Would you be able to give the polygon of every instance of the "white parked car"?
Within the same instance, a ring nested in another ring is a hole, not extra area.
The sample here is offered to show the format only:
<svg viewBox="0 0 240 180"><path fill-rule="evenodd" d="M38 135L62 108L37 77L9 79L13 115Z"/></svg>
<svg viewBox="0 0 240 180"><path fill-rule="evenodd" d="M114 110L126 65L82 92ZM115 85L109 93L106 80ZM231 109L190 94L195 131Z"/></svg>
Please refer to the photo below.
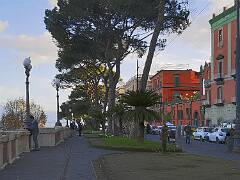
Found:
<svg viewBox="0 0 240 180"><path fill-rule="evenodd" d="M196 129L194 133L193 131L193 135L194 139L201 140L199 141L204 141L208 134L211 130L211 128L207 127L200 127Z"/></svg>
<svg viewBox="0 0 240 180"><path fill-rule="evenodd" d="M226 128L217 127L215 128L214 128L212 132L207 134L206 138L208 141L220 143L225 143L226 139L226 135L229 130L230 129Z"/></svg>
<svg viewBox="0 0 240 180"><path fill-rule="evenodd" d="M156 135L160 134L161 130L161 126L152 126L151 133L155 135Z"/></svg>

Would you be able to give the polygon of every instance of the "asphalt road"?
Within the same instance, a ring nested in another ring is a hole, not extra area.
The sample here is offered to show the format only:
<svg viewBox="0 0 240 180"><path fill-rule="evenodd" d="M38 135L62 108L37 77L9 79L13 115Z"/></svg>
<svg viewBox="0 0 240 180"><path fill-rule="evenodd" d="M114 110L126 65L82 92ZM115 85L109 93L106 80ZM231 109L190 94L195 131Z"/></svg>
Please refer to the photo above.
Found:
<svg viewBox="0 0 240 180"><path fill-rule="evenodd" d="M213 157L222 159L229 160L239 163L240 166L240 154L230 152L226 144L220 144L208 142L201 142L197 140L192 141L190 144L186 144L185 141L184 137L180 137L182 138L177 139L177 145L181 147L182 148L184 152L186 152L190 154L205 156ZM146 138L147 140L156 141L160 141L159 135L147 135Z"/></svg>

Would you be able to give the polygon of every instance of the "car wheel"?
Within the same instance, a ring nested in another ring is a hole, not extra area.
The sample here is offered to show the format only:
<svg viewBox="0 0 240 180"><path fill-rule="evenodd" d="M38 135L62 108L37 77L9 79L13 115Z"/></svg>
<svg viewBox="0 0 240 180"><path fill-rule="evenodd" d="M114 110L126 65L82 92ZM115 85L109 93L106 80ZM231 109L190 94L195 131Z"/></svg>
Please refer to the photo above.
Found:
<svg viewBox="0 0 240 180"><path fill-rule="evenodd" d="M216 143L220 144L220 142L217 136L216 138Z"/></svg>

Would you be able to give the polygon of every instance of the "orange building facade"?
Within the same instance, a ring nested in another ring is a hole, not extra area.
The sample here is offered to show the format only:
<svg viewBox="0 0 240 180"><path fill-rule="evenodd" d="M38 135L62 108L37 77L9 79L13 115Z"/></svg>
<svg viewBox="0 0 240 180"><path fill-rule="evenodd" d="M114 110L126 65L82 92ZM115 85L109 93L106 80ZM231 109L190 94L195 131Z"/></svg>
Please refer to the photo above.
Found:
<svg viewBox="0 0 240 180"><path fill-rule="evenodd" d="M194 71L190 69L191 70L164 70L160 71L151 78L151 80L152 90L156 91L158 94L162 96L162 102L165 103L169 102L173 102L174 99L179 97L182 99L189 99L194 96L194 93L200 91L200 84L199 73Z"/></svg>
<svg viewBox="0 0 240 180"><path fill-rule="evenodd" d="M201 86L199 73L190 69L191 70L164 70L160 71L151 78L152 89L160 95L161 95L162 99L160 104L154 107L156 111L163 112L162 119L170 119L176 125L185 125L190 124L194 126L200 126L205 124L204 117L202 110L202 105L201 101L195 101L194 98L199 94L201 90Z"/></svg>

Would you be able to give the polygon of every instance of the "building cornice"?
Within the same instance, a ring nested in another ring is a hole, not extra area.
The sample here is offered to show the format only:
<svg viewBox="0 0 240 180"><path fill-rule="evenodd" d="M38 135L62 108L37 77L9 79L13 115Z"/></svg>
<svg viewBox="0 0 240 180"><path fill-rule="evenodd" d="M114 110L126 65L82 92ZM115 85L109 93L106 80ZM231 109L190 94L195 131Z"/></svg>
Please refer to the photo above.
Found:
<svg viewBox="0 0 240 180"><path fill-rule="evenodd" d="M233 21L237 18L237 12L235 6L232 6L232 7L226 10L220 14L212 18L209 22L213 31L214 31Z"/></svg>

